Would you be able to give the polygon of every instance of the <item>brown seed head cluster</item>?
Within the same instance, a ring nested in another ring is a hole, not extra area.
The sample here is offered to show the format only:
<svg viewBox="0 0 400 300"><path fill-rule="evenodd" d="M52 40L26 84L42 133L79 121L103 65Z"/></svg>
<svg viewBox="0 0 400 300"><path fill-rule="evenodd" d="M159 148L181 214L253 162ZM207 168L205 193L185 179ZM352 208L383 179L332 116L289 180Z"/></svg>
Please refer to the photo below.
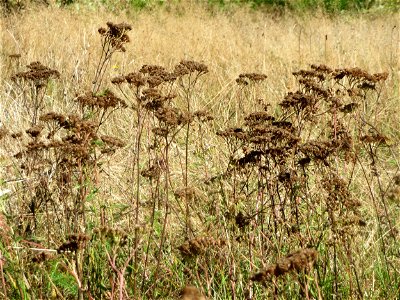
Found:
<svg viewBox="0 0 400 300"><path fill-rule="evenodd" d="M128 83L132 87L140 88L141 87L147 87L151 89L158 87L164 83L173 83L176 79L176 75L173 73L167 72L164 67L159 66L155 65L145 65L137 72L133 72L128 74L124 76L119 76L112 79L111 82L116 85L119 85L124 83Z"/></svg>
<svg viewBox="0 0 400 300"><path fill-rule="evenodd" d="M44 252L42 252L36 255L32 258L32 262L35 263L39 264L52 258L52 255L51 254Z"/></svg>
<svg viewBox="0 0 400 300"><path fill-rule="evenodd" d="M125 107L127 106L125 102L121 99L117 97L114 93L107 89L102 94L98 95L94 95L90 92L89 92L84 95L77 97L76 101L83 107L100 108L106 110L110 108L114 108L118 106L121 107Z"/></svg>
<svg viewBox="0 0 400 300"><path fill-rule="evenodd" d="M58 253L71 252L75 252L80 249L83 249L86 245L87 241L90 239L89 236L82 234L78 234L80 235L71 235L67 237L67 241L60 246L57 250Z"/></svg>
<svg viewBox="0 0 400 300"><path fill-rule="evenodd" d="M288 273L293 271L298 273L307 270L311 269L318 257L318 253L315 249L311 248L305 248L307 249L302 249L295 252L291 253L285 257L277 261L276 263L269 266L265 269L253 275L251 278L252 281L260 282L264 283L270 280L273 276L277 277Z"/></svg>
<svg viewBox="0 0 400 300"><path fill-rule="evenodd" d="M120 148L125 146L125 143L120 139L112 136L106 135L102 135L100 138L105 144L109 146L114 147Z"/></svg>
<svg viewBox="0 0 400 300"><path fill-rule="evenodd" d="M180 252L182 256L190 257L193 256L197 256L205 252L208 248L213 247L221 247L225 245L226 241L223 239L215 239L211 237L197 237L199 238L192 239L185 242L185 243L178 247L178 249Z"/></svg>
<svg viewBox="0 0 400 300"><path fill-rule="evenodd" d="M197 118L198 121L202 123L210 121L211 121L215 118L211 115L211 113L206 110L197 110L199 111L195 111L193 114L194 117Z"/></svg>
<svg viewBox="0 0 400 300"><path fill-rule="evenodd" d="M125 52L126 50L124 46L126 43L130 42L129 36L126 33L132 29L131 25L125 23L115 24L111 22L107 22L107 29L105 28L99 28L98 30L99 34L104 38L103 43L106 44L110 44L113 49L112 50Z"/></svg>
<svg viewBox="0 0 400 300"><path fill-rule="evenodd" d="M343 69L336 69L333 73L333 75L334 79L339 80L345 78L343 77L347 77L352 81L356 81L357 83L362 85L362 83L368 83L372 85L380 81L384 81L388 78L388 73L386 72L382 73L370 74L367 72L359 68L345 68Z"/></svg>
<svg viewBox="0 0 400 300"><path fill-rule="evenodd" d="M197 61L182 60L179 64L175 66L174 73L177 77L181 77L186 75L195 73L198 75L208 73L208 68L204 63L196 62Z"/></svg>
<svg viewBox="0 0 400 300"><path fill-rule="evenodd" d="M160 177L161 173L161 167L157 164L153 164L153 165L146 169L141 171L141 176L142 176L149 179L157 179Z"/></svg>
<svg viewBox="0 0 400 300"><path fill-rule="evenodd" d="M42 131L44 127L40 125L35 125L26 130L26 133L33 138L37 138L40 134Z"/></svg>
<svg viewBox="0 0 400 300"><path fill-rule="evenodd" d="M242 73L244 74L240 74L238 78L236 79L236 83L239 85L248 85L254 83L258 83L263 81L266 80L267 76L265 74L253 73Z"/></svg>
<svg viewBox="0 0 400 300"><path fill-rule="evenodd" d="M30 70L29 71L17 73L16 75L12 76L12 78L15 82L18 79L23 79L29 81L33 81L37 87L41 87L44 86L45 82L51 78L51 77L55 78L59 78L60 77L60 73L56 70L51 69L45 66L41 63L37 61L38 62L33 62L26 67Z"/></svg>
<svg viewBox="0 0 400 300"><path fill-rule="evenodd" d="M328 212L336 211L341 207L344 213L344 208L349 212L353 212L358 215L358 209L360 205L360 202L352 197L350 192L345 181L336 174L332 173L323 177L322 184L323 188L328 192L328 196L326 200ZM336 221L335 219L331 221ZM333 215L330 216L333 217Z"/></svg>

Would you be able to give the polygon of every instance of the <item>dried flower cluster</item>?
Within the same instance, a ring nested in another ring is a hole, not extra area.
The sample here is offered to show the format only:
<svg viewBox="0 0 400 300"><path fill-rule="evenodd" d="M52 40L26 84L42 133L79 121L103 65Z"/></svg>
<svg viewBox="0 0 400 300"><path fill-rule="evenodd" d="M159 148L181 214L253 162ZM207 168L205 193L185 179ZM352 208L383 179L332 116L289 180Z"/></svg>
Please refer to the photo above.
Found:
<svg viewBox="0 0 400 300"><path fill-rule="evenodd" d="M35 82L37 87L44 85L45 82L52 77L56 78L60 77L60 73L56 70L51 69L45 66L40 62L36 61L37 62L32 62L31 64L27 65L28 70L30 71L22 72L18 73L12 77L13 80L22 79Z"/></svg>
<svg viewBox="0 0 400 300"><path fill-rule="evenodd" d="M107 89L102 94L98 95L94 95L90 92L85 94L86 95L78 96L76 100L82 107L83 107L87 106L93 109L96 108L100 108L104 110L106 110L110 108L121 107L126 107L126 103L121 99L115 96L114 93Z"/></svg>
<svg viewBox="0 0 400 300"><path fill-rule="evenodd" d="M204 63L196 62L197 61L182 60L176 67L175 65L174 74L178 77L180 77L191 74L196 73L196 77L203 74L208 73L208 68Z"/></svg>
<svg viewBox="0 0 400 300"><path fill-rule="evenodd" d="M180 246L179 245L178 249L183 256L196 256L201 254L205 252L208 248L213 247L221 247L225 245L226 243L227 242L223 239L215 239L212 237L201 237L193 239L187 241Z"/></svg>
<svg viewBox="0 0 400 300"><path fill-rule="evenodd" d="M236 79L236 83L239 85L243 85L245 86L254 83L258 83L263 81L266 80L267 76L265 74L253 73L242 73L244 74L240 74L238 78Z"/></svg>
<svg viewBox="0 0 400 300"><path fill-rule="evenodd" d="M82 234L78 234L80 235L71 235L67 237L67 241L61 245L60 246L57 250L58 253L71 252L75 252L80 249L83 249L86 245L87 241L90 239L89 236Z"/></svg>
<svg viewBox="0 0 400 300"><path fill-rule="evenodd" d="M111 22L107 22L107 29L102 27L97 30L103 38L103 45L109 46L114 50L118 50L124 52L126 51L124 45L130 41L129 37L126 33L132 29L131 25L125 23L115 24Z"/></svg>
<svg viewBox="0 0 400 300"><path fill-rule="evenodd" d="M295 252L289 254L275 263L269 266L265 269L253 275L251 278L252 281L260 282L264 283L272 279L273 276L278 277L286 274L290 272L297 272L297 273L311 269L316 261L318 256L318 252L315 249L309 248L305 249L302 249Z"/></svg>

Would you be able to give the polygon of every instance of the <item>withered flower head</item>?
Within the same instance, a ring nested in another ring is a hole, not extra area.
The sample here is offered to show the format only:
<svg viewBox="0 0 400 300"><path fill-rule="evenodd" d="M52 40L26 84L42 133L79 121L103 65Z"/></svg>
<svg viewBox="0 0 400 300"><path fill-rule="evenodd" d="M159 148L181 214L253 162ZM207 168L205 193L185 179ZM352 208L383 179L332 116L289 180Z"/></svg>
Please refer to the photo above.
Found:
<svg viewBox="0 0 400 300"><path fill-rule="evenodd" d="M27 133L33 138L34 138L38 137L41 132L42 132L43 128L44 127L39 125L35 125L30 128L26 130L26 134Z"/></svg>
<svg viewBox="0 0 400 300"><path fill-rule="evenodd" d="M76 101L82 105L82 106L95 107L101 108L103 109L114 108L118 106L125 107L127 106L125 102L121 99L117 97L114 93L107 89L101 94L95 95L90 92L76 98Z"/></svg>
<svg viewBox="0 0 400 300"><path fill-rule="evenodd" d="M215 118L211 115L211 113L206 110L198 110L193 113L193 116L197 118L200 122L204 122L211 121Z"/></svg>
<svg viewBox="0 0 400 300"><path fill-rule="evenodd" d="M43 122L55 121L56 122L61 126L63 126L64 125L66 121L66 117L63 115L59 113L51 112L44 114L40 116L39 120Z"/></svg>
<svg viewBox="0 0 400 300"><path fill-rule="evenodd" d="M114 147L120 148L125 146L125 144L121 139L114 137L106 135L102 135L101 138L101 139L105 144L109 146Z"/></svg>
<svg viewBox="0 0 400 300"><path fill-rule="evenodd" d="M132 85L136 87L144 86L146 84L147 80L145 76L142 73L138 72L134 72L126 75L125 78L128 84Z"/></svg>
<svg viewBox="0 0 400 300"><path fill-rule="evenodd" d="M315 249L311 248L305 248L289 254L285 257L277 261L276 263L269 266L261 272L257 273L251 277L251 281L264 282L270 280L274 276L278 277L292 271L297 272L310 269L314 264L318 257L318 253Z"/></svg>
<svg viewBox="0 0 400 300"><path fill-rule="evenodd" d="M123 76L118 76L113 78L112 77L111 81L113 84L118 85L123 83L126 82L126 78Z"/></svg>
<svg viewBox="0 0 400 300"><path fill-rule="evenodd" d="M113 37L120 37L126 32L132 30L132 26L126 23L123 23L115 24L111 22L107 22L108 30L108 34Z"/></svg>
<svg viewBox="0 0 400 300"><path fill-rule="evenodd" d="M89 236L82 234L78 234L80 235L71 235L67 237L67 241L60 246L57 250L58 253L71 252L75 252L76 250L84 248L87 242L90 238Z"/></svg>
<svg viewBox="0 0 400 300"><path fill-rule="evenodd" d="M114 51L117 50L124 52L126 51L124 45L130 41L129 36L125 33L132 29L131 25L125 23L115 24L111 22L107 22L107 29L102 27L98 29L99 34L102 36L103 40L103 46L106 44L111 45L111 46Z"/></svg>
<svg viewBox="0 0 400 300"><path fill-rule="evenodd" d="M174 73L177 77L181 77L185 75L193 73L204 74L208 72L208 70L207 66L203 63L192 61L186 60L182 60L179 64L175 66Z"/></svg>
<svg viewBox="0 0 400 300"><path fill-rule="evenodd" d="M12 133L11 136L13 139L17 139L22 137L22 132L15 132L17 133Z"/></svg>
<svg viewBox="0 0 400 300"><path fill-rule="evenodd" d="M313 64L311 65L311 69L312 69L319 72L329 74L333 72L333 70L327 66L322 64L321 65L317 65Z"/></svg>
<svg viewBox="0 0 400 300"><path fill-rule="evenodd" d="M18 73L11 78L14 80L20 79L19 78L36 82L38 86L42 86L44 84L38 82L47 81L50 77L58 78L60 77L60 73L56 70L51 69L43 65L39 62L32 62L31 64L27 65L27 68L31 70L24 72L22 72Z"/></svg>
<svg viewBox="0 0 400 300"><path fill-rule="evenodd" d="M267 77L265 74L255 73L242 73L244 74L240 74L238 78L236 80L237 84L242 85L247 85L251 83L256 83L264 81Z"/></svg>
<svg viewBox="0 0 400 300"><path fill-rule="evenodd" d="M260 111L262 112L258 112L252 113L250 114L245 117L245 125L248 126L254 126L260 124L267 123L271 122L275 120L275 117L271 116L271 115L264 111Z"/></svg>
<svg viewBox="0 0 400 300"><path fill-rule="evenodd" d="M159 177L161 173L161 168L156 164L153 165L146 169L141 171L141 176L142 176L149 179L155 179L159 178Z"/></svg>
<svg viewBox="0 0 400 300"><path fill-rule="evenodd" d="M180 246L179 245L178 249L183 256L196 256L201 254L205 252L208 248L214 247L221 247L225 245L226 245L226 241L223 239L215 239L212 237L199 237L187 241Z"/></svg>

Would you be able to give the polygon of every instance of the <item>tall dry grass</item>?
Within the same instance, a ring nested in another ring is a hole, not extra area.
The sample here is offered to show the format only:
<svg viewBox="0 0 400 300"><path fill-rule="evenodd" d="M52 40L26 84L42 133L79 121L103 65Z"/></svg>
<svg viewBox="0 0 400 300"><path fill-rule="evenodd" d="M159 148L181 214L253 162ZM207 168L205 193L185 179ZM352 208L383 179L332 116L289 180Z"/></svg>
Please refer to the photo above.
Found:
<svg viewBox="0 0 400 300"><path fill-rule="evenodd" d="M97 29L106 20L115 20L128 21L134 25L131 44L126 54L115 57L110 76L121 74L137 68L144 64L158 64L169 68L182 59L192 59L206 62L212 72L208 78L213 84L209 99L213 106L218 106L224 93L239 73L249 71L278 75L270 78L265 97L272 102L279 98L289 89L296 86L291 73L312 63L321 63L336 67L358 67L377 72L386 70L391 71L393 83L398 81L400 53L399 14L376 16L361 15L355 16L348 15L335 17L317 16L289 16L278 17L244 10L228 13L211 13L197 6L189 7L174 12L156 11L148 13L144 12L131 16L116 16L103 11L88 11L62 10L55 8L42 8L25 12L2 20L2 79L8 78L12 71L7 67L9 54L20 53L22 56L19 64L24 65L32 61L39 60L58 70L62 69L66 86L66 97L70 97L87 83L95 67L88 62L99 55Z"/></svg>

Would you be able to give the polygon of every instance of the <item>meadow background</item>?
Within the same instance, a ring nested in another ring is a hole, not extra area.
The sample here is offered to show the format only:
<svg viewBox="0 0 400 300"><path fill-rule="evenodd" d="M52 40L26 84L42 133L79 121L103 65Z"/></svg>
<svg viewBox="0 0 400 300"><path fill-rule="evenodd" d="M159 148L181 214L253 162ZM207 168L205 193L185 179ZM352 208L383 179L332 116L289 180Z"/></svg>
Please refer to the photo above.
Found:
<svg viewBox="0 0 400 300"><path fill-rule="evenodd" d="M400 184L399 162L400 52L399 1L126 1L6 1L2 2L0 42L0 298L7 299L202 299L397 299L400 293L399 218Z"/></svg>

